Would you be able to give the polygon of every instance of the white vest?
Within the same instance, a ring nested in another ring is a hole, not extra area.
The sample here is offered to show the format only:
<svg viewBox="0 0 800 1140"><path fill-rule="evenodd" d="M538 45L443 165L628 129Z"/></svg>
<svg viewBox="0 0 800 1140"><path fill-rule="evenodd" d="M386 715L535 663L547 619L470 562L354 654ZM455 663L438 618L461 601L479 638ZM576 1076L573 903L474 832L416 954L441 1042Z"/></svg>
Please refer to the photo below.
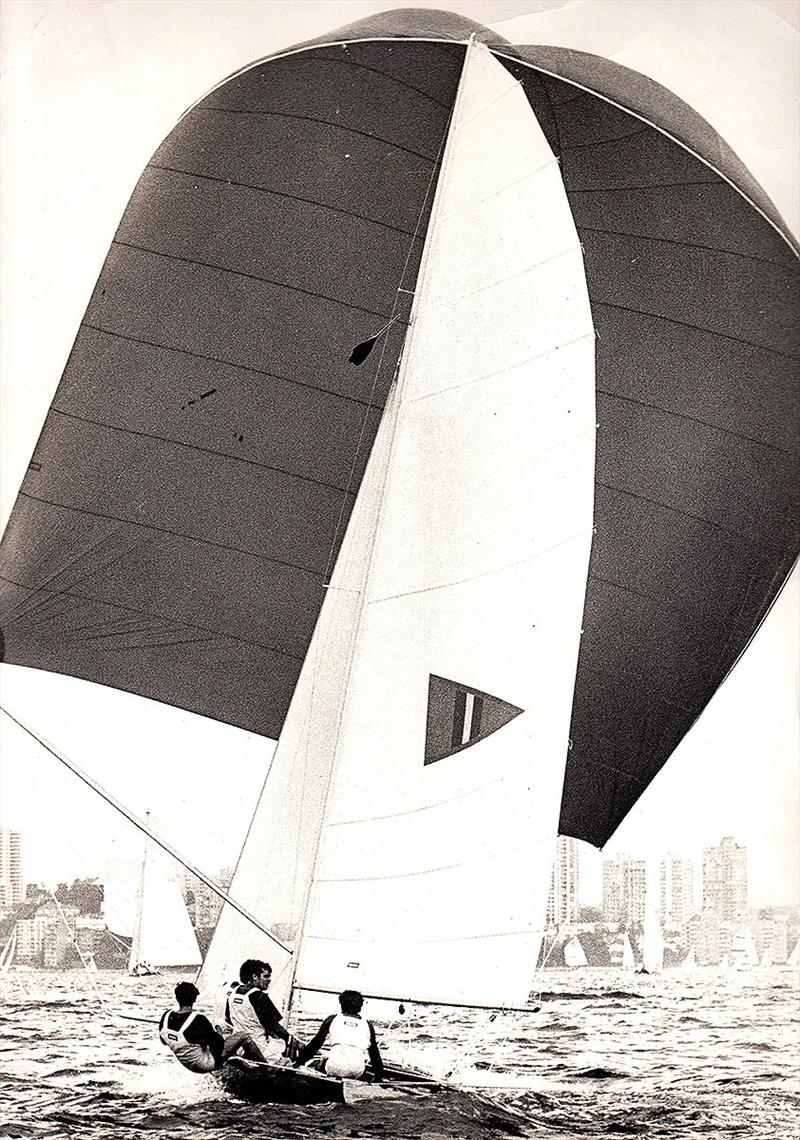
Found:
<svg viewBox="0 0 800 1140"><path fill-rule="evenodd" d="M244 992L240 992L242 987L238 986L230 991L228 998L228 1004L230 1020L234 1030L240 1030L257 1035L264 1033L264 1029L250 1000L250 996L255 993L262 992L256 987L249 988Z"/></svg>
<svg viewBox="0 0 800 1140"><path fill-rule="evenodd" d="M174 1029L169 1026L169 1012L175 1011L168 1011L159 1032L160 1039L166 1046L170 1048L180 1062L187 1068L195 1072L207 1072L213 1070L216 1066L216 1061L210 1049L206 1046L187 1041L185 1031L191 1023L198 1015L196 1011L191 1012L180 1028Z"/></svg>
<svg viewBox="0 0 800 1140"><path fill-rule="evenodd" d="M355 1078L360 1077L366 1068L371 1040L370 1028L368 1022L362 1018L340 1013L334 1016L328 1032L330 1051L325 1068L326 1073L332 1076Z"/></svg>
<svg viewBox="0 0 800 1140"><path fill-rule="evenodd" d="M250 1000L252 994L262 992L256 987L249 988L244 992L239 992L243 987L236 987L228 996L228 1005L233 1031L244 1031L253 1043L260 1051L265 1060L271 1060L280 1057L284 1051L284 1041L267 1035Z"/></svg>

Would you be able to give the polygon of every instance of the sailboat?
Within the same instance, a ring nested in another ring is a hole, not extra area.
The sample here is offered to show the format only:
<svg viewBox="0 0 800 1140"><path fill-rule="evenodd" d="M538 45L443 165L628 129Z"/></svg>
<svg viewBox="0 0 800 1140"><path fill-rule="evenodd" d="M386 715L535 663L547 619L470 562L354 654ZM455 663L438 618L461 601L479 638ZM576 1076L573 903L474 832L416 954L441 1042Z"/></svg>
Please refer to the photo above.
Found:
<svg viewBox="0 0 800 1140"><path fill-rule="evenodd" d="M587 958L577 934L575 934L568 939L563 948L565 965L572 967L582 967L587 965Z"/></svg>
<svg viewBox="0 0 800 1140"><path fill-rule="evenodd" d="M664 964L664 937L657 905L657 896L652 873L648 867L648 879L645 900L642 940L642 961L640 973L653 974L661 971Z"/></svg>
<svg viewBox="0 0 800 1140"><path fill-rule="evenodd" d="M153 849L150 840L146 838L136 903L136 914L128 965L128 973L135 976L146 976L159 973L159 968L174 967L199 967L202 960L196 936L180 888L163 853ZM149 826L149 815L145 821Z"/></svg>
<svg viewBox="0 0 800 1140"><path fill-rule="evenodd" d="M797 274L792 242L770 202L708 125L650 82L603 62L546 49L517 49L448 13L392 12L240 72L188 112L152 159L122 219L1 550L7 661L109 684L279 740L198 983L208 1001L247 956L272 962L272 997L290 1019L352 987L368 997L368 1015L409 1003L524 1010L542 934L556 834L603 845L657 773L747 645L793 564L788 535L794 468L785 457L790 326L785 282ZM342 1096L340 1086L308 1073L302 1093L282 1068L256 1064L242 1071L263 1097Z"/></svg>
<svg viewBox="0 0 800 1140"><path fill-rule="evenodd" d="M5 973L12 967L16 950L17 929L16 923L0 954L0 974Z"/></svg>

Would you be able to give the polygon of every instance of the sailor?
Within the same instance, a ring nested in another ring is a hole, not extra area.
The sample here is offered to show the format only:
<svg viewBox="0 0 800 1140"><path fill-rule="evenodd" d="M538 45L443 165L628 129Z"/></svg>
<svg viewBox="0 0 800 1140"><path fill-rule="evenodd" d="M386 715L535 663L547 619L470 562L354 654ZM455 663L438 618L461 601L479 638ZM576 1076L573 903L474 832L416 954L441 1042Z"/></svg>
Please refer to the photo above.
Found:
<svg viewBox="0 0 800 1140"><path fill-rule="evenodd" d="M226 1020L234 1031L243 1033L248 1040L244 1050L251 1059L274 1062L289 1050L293 1038L281 1024L282 1016L266 992L271 980L272 971L269 963L258 960L246 960L239 969L240 982L229 994L226 1005Z"/></svg>
<svg viewBox="0 0 800 1140"><path fill-rule="evenodd" d="M330 1051L324 1065L326 1075L347 1078L357 1078L363 1076L368 1060L371 1064L375 1081L383 1080L384 1068L372 1022L360 1017L364 998L358 991L346 990L339 995L340 1013L330 1016L323 1021L315 1037L301 1049L295 1062L295 1067L306 1063L328 1040Z"/></svg>
<svg viewBox="0 0 800 1140"><path fill-rule="evenodd" d="M220 1067L230 1054L244 1043L245 1035L241 1033L234 1033L225 1038L213 1028L209 1020L193 1008L199 994L197 987L190 982L181 982L175 988L175 996L180 1009L164 1011L159 1024L159 1037L185 1067L196 1073L205 1073Z"/></svg>

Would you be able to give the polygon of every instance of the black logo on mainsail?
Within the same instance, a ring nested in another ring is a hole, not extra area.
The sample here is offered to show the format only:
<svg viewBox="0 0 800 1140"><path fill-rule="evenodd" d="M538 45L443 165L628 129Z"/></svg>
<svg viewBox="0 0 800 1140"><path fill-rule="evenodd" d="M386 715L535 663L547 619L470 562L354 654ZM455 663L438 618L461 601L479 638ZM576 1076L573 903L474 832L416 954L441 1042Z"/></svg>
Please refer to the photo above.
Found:
<svg viewBox="0 0 800 1140"><path fill-rule="evenodd" d="M424 764L429 764L445 758L474 744L490 735L520 714L523 710L495 696L442 677L430 674Z"/></svg>

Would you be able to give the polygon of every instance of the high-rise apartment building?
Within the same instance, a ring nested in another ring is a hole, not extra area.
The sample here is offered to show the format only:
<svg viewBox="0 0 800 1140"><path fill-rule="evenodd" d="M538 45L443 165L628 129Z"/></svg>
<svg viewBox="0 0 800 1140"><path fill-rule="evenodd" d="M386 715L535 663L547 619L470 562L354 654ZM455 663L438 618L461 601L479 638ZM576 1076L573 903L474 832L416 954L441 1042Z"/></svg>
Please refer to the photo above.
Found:
<svg viewBox="0 0 800 1140"><path fill-rule="evenodd" d="M578 923L579 870L579 857L577 840L564 836L559 836L557 841L548 903L546 923L550 927Z"/></svg>
<svg viewBox="0 0 800 1140"><path fill-rule="evenodd" d="M694 912L694 866L690 860L669 853L661 862L659 880L659 916L663 926L673 928L683 927Z"/></svg>
<svg viewBox="0 0 800 1140"><path fill-rule="evenodd" d="M724 837L717 848L705 848L703 854L703 909L716 915L722 922L741 922L747 910L747 855L745 846L736 844L732 837Z"/></svg>
<svg viewBox="0 0 800 1140"><path fill-rule="evenodd" d="M642 859L634 859L627 855L620 855L612 859L603 861L603 916L606 921L628 924L644 922L647 888L647 878L646 861Z"/></svg>
<svg viewBox="0 0 800 1140"><path fill-rule="evenodd" d="M22 835L2 826L0 830L0 911L9 911L23 899L24 893L22 862Z"/></svg>

